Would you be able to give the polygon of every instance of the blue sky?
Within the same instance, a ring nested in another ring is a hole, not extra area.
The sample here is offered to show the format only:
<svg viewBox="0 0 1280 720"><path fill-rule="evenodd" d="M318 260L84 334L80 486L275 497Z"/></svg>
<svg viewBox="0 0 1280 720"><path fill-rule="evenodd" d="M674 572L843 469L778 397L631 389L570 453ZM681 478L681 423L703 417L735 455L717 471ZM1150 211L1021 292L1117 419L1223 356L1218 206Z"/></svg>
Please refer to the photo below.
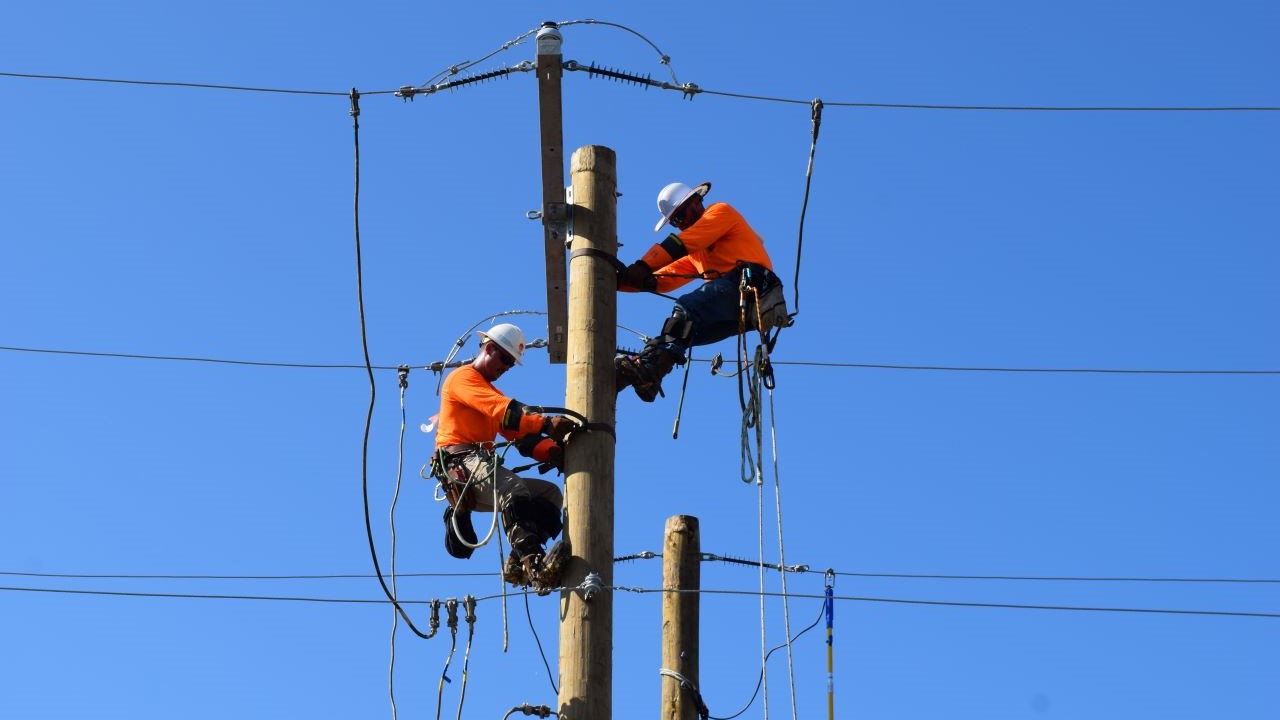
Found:
<svg viewBox="0 0 1280 720"><path fill-rule="evenodd" d="M826 107L804 233L799 317L775 351L778 470L765 484L764 560L779 561L774 488L781 486L786 562L813 568L788 579L792 633L818 617L825 567L841 572L833 649L838 718L1274 718L1279 618L896 603L870 599L1280 614L1276 478L1280 477L1280 378L1275 374L1066 373L872 368L868 365L1025 369L1280 370L1277 112L1042 112ZM361 442L369 390L364 371L31 353L32 349L308 364L361 364L352 215L353 145L347 98L3 77L0 400L0 586L102 592L378 600L361 507ZM0 72L367 93L421 83L452 64L480 58L546 20L599 19L633 27L668 54L679 79L709 90L834 103L1033 106L1277 106L1274 3L1211 3L745 3L684 6L498 3L429 7L414 3L28 3L7 12ZM399 572L485 574L401 578L405 599L499 594L494 548L465 563L446 556L431 485L417 476L432 441L415 428L437 410L436 377L426 370L466 328L497 312L544 309L541 228L524 217L541 202L535 79L521 74L409 101L373 94L361 99L361 227L367 333L375 365L412 364L396 531ZM387 682L392 615L386 605L36 592L0 589L0 718L391 717ZM808 106L642 88L565 74L565 147L603 144L618 152L620 257L634 260L654 241L654 196L665 183L708 181L761 232L793 300L797 231L811 131ZM740 423L736 384L694 366L678 441L670 438L675 396L648 406L627 394L618 403L616 551L660 550L667 516L699 516L705 552L759 559L761 495L739 479ZM703 596L701 689L713 715L727 717L747 704L761 666L759 575L751 567L704 562L703 588L738 592ZM503 652L503 601L480 602L463 717L498 717L521 702L556 705L521 596L508 598L509 651ZM615 591L614 716L649 715L660 702L660 596ZM370 442L370 498L383 569L390 567L389 511L397 475L400 417L395 372L381 370ZM399 628L394 692L400 718L434 717L448 636L422 641ZM616 27L566 26L564 58L669 79L651 46ZM793 643L796 714L809 719L826 713L826 649L821 625ZM527 403L562 404L565 370L531 349L528 363L498 383ZM620 323L653 334L670 308L661 297L622 296ZM891 578L858 574L1272 580L1258 583ZM531 618L554 669L558 636L555 598L530 598ZM793 713L785 651L768 661L769 714ZM659 559L618 564L617 585L656 590L662 583ZM444 690L442 715L457 716L465 629ZM763 621L769 648L784 640L783 603L770 596ZM483 72L534 58L528 41L473 67ZM241 579L59 578L31 575L222 575ZM242 576L337 574L364 577L270 580ZM517 317L531 337L546 336L538 315ZM764 716L760 697L743 716Z"/></svg>

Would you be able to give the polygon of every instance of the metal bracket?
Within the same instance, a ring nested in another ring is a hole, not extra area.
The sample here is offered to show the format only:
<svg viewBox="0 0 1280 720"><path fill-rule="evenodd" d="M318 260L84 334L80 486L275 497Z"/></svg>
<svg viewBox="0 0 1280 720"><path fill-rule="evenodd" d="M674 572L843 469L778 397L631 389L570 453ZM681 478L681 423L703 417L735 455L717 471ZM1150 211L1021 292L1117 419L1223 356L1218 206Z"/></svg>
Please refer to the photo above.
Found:
<svg viewBox="0 0 1280 720"><path fill-rule="evenodd" d="M565 187L564 216L562 220L565 233L564 241L566 249L570 248L572 242L573 232L573 208L574 204L573 189L572 185Z"/></svg>

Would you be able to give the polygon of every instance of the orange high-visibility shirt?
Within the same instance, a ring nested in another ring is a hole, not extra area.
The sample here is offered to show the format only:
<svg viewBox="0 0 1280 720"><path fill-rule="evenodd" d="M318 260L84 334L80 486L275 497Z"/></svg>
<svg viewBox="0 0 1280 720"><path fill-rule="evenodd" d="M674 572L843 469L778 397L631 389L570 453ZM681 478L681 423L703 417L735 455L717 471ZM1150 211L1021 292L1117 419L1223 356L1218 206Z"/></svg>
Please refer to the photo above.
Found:
<svg viewBox="0 0 1280 720"><path fill-rule="evenodd" d="M754 263L773 270L772 262L760 238L736 209L726 203L720 202L709 206L694 224L654 245L640 258L655 272L658 292L667 292L687 284L692 278L670 276L695 274L713 277L733 270L738 262ZM625 291L635 291L635 288L619 288Z"/></svg>
<svg viewBox="0 0 1280 720"><path fill-rule="evenodd" d="M498 434L509 440L540 431L543 423L543 415L522 412L522 405L501 393L472 366L468 365L454 370L443 383L436 441L436 447L467 443L492 442Z"/></svg>

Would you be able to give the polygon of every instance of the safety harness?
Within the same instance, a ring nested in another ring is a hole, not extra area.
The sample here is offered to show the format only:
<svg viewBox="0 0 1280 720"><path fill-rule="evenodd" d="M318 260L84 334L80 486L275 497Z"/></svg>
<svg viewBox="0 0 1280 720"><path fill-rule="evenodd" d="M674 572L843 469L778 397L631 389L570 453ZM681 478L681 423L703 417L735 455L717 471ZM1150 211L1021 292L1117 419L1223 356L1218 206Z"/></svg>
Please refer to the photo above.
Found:
<svg viewBox="0 0 1280 720"><path fill-rule="evenodd" d="M466 460L477 453L481 462L493 468L502 463L498 450L520 445L520 441L463 443L438 448L424 469L423 477L434 478L437 482L437 500L448 501L444 516L446 528L445 545L450 555L467 560L473 553L475 548L485 543L478 541L469 513L477 506L475 495L476 474L468 472ZM525 412L541 414L558 414L573 418L577 424L564 439L562 446L567 447L571 440L580 432L599 431L614 435L613 427L605 423L592 423L583 415L567 408L534 406L522 406ZM510 469L516 474L537 466L541 474L554 468L561 469L558 464L550 461L536 461ZM501 511L495 507L495 515Z"/></svg>

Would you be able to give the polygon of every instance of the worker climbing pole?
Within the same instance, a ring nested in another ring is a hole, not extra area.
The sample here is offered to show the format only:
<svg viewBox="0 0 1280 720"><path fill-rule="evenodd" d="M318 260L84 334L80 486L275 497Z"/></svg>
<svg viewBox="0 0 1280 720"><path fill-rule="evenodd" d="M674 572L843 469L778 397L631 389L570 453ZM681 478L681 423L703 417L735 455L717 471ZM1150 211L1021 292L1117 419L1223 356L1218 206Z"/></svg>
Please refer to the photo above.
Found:
<svg viewBox="0 0 1280 720"><path fill-rule="evenodd" d="M546 544L561 534L563 494L554 483L541 479L521 477L501 464L497 450L513 447L542 466L543 471L562 468L566 439L581 423L562 414L550 414L503 395L492 383L521 361L526 347L523 331L511 323L500 323L481 333L480 351L472 362L450 373L443 384L437 434L431 470L449 502L444 512L446 550L456 558L467 559L480 544L470 519L471 511L493 512L495 525L500 514L511 549L503 569L503 578L514 585L532 586L543 594L559 586L562 552L548 554ZM505 443L494 443L497 434L507 439Z"/></svg>
<svg viewBox="0 0 1280 720"><path fill-rule="evenodd" d="M651 402L663 392L661 381L676 366L685 364L691 347L713 343L742 333L741 318L749 317L753 328L761 321L769 322L764 332L788 320L780 282L762 240L738 210L724 201L705 206L703 200L712 187L709 181L693 187L677 182L666 185L658 194L657 203L661 216L654 231L669 223L680 232L672 233L618 273L618 289L624 291L647 291L663 293L682 287L695 278L706 281L697 288L677 298L670 317L665 320L658 335L652 338L638 354L619 354L615 360L616 391L631 387L642 401ZM773 304L743 313L741 287L753 288L753 303L767 299Z"/></svg>

